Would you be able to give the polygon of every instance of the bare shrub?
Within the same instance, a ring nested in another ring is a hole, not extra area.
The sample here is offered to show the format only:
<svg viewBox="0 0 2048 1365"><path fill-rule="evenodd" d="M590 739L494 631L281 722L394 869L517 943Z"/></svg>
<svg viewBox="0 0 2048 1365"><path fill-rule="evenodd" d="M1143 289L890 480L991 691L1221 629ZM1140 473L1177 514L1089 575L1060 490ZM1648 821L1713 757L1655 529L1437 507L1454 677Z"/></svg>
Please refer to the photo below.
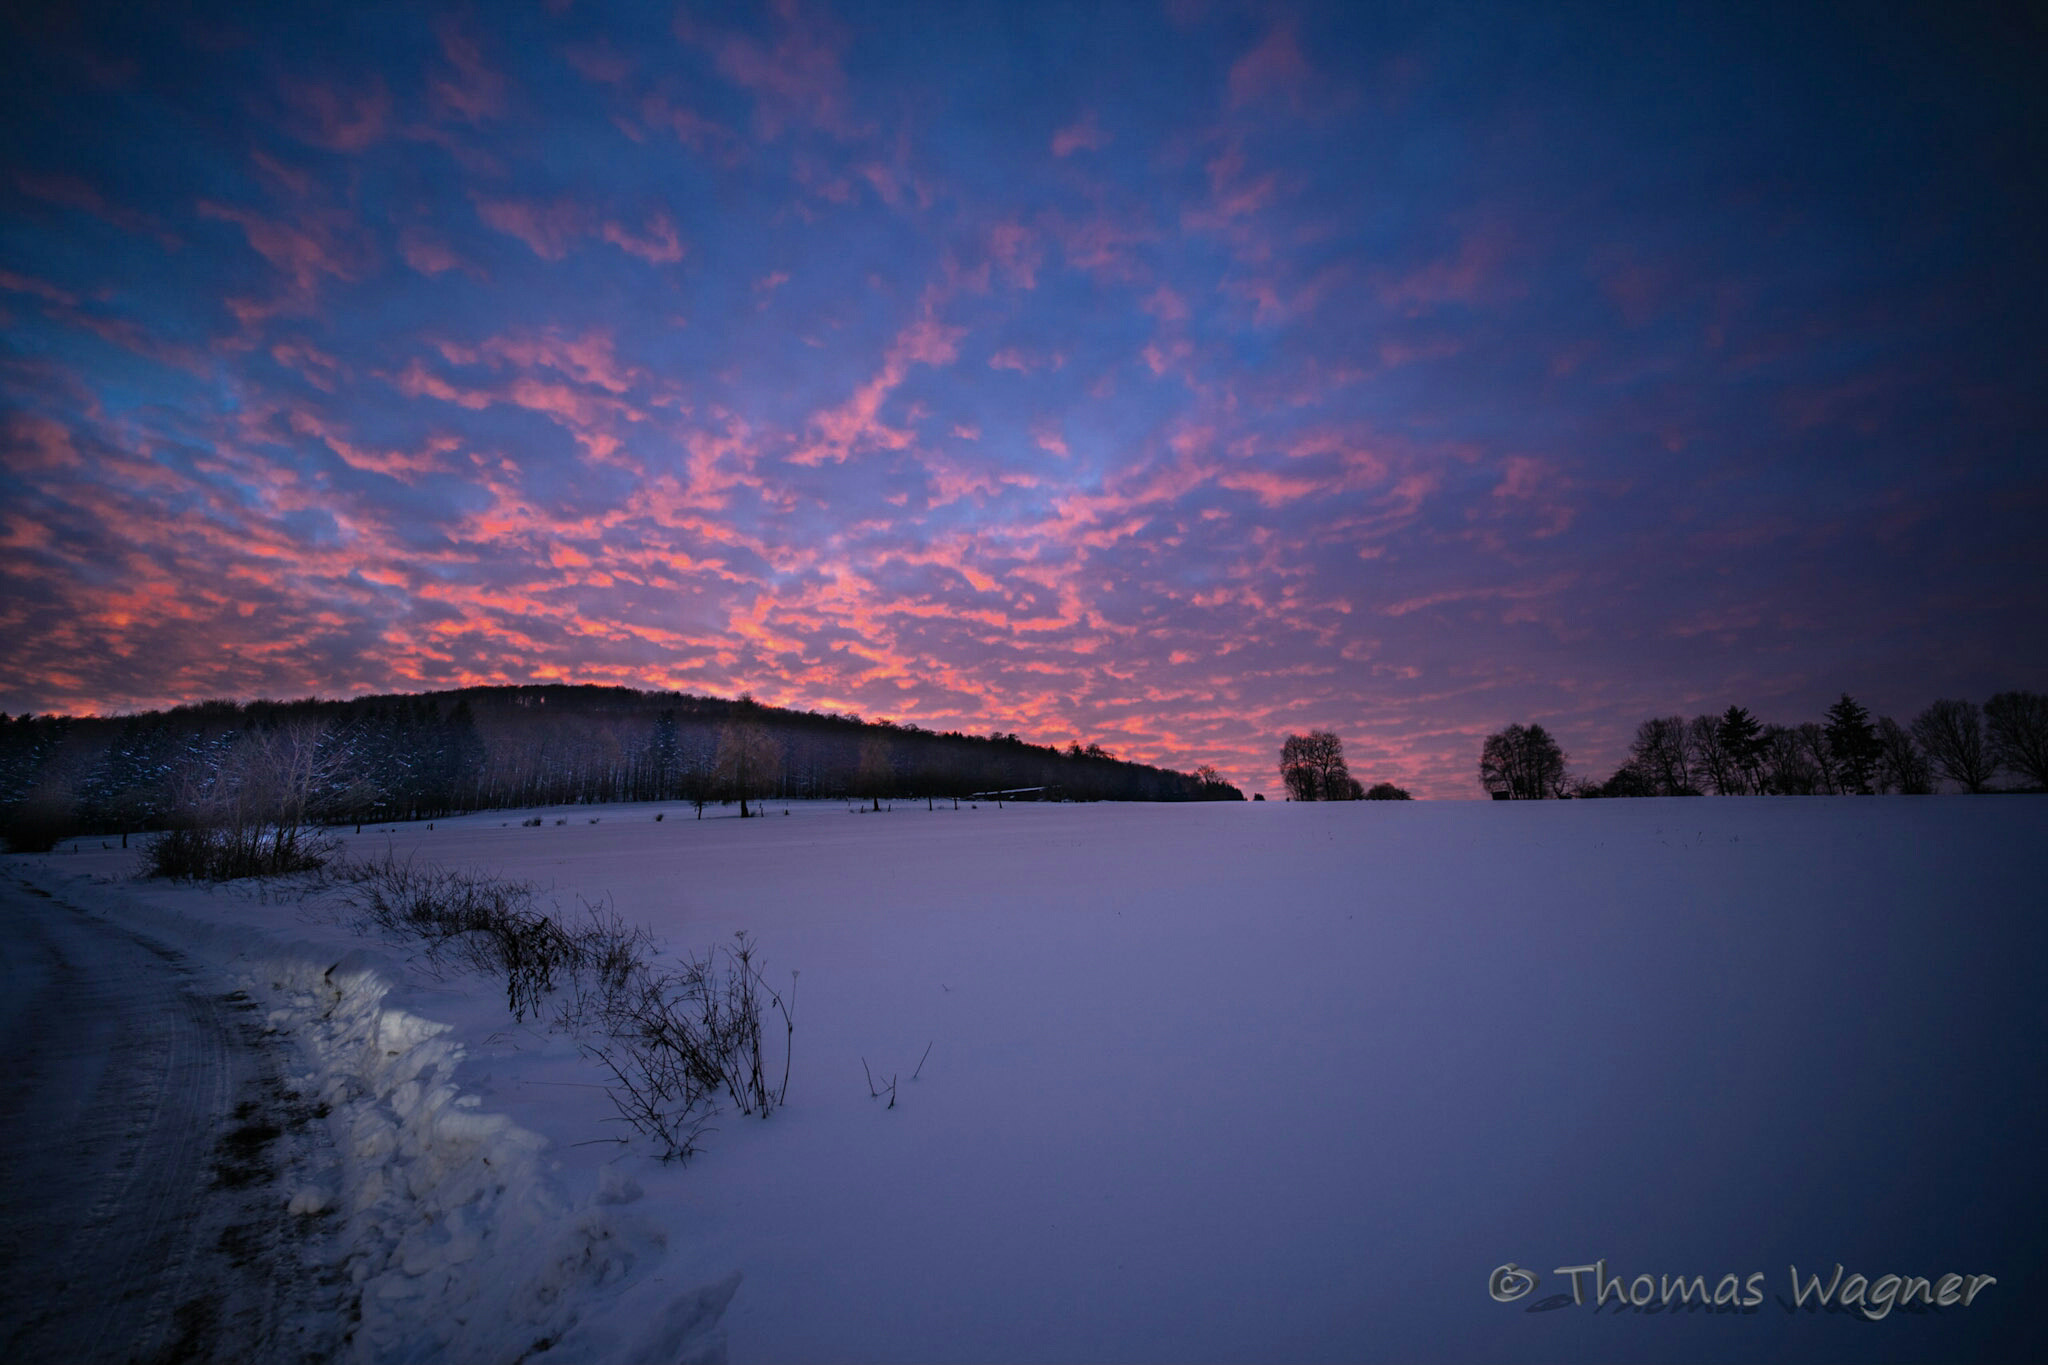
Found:
<svg viewBox="0 0 2048 1365"><path fill-rule="evenodd" d="M315 829L264 822L226 824L181 823L155 839L146 849L144 865L147 877L217 881L318 871L338 847L332 838Z"/></svg>
<svg viewBox="0 0 2048 1365"><path fill-rule="evenodd" d="M542 1018L552 996L554 1025L579 1036L586 1054L610 1071L608 1090L621 1117L661 1146L664 1160L688 1159L710 1120L727 1103L743 1115L765 1117L785 1101L789 1080L796 973L787 996L767 984L753 939L743 931L701 956L687 955L674 968L656 969L654 943L643 928L626 923L608 902L584 903L581 921L540 912L532 885L386 855L382 860L342 865L335 873L360 930L420 945L423 957L433 966L465 969L503 979L514 1021ZM772 1066L772 1020L783 1022L781 1068Z"/></svg>
<svg viewBox="0 0 2048 1365"><path fill-rule="evenodd" d="M795 972L788 999L768 985L757 961L758 948L744 931L729 945L720 945L701 957L687 956L678 969L657 972L637 963L607 1009L610 1026L599 1038L584 1042L585 1051L613 1075L612 1098L622 1118L663 1146L663 1160L688 1159L723 1097L741 1114L765 1118L786 1100L792 1043ZM765 1022L772 1012L784 1025L782 1066L776 1075L764 1044Z"/></svg>
<svg viewBox="0 0 2048 1365"><path fill-rule="evenodd" d="M541 1015L545 999L554 992L559 977L581 965L587 952L578 937L535 908L533 886L460 870L447 869L387 854L382 860L353 864L346 879L355 885L347 898L357 911L359 927L421 944L426 960L438 967L449 961L482 974L501 976L506 983L508 1007L517 1021Z"/></svg>
<svg viewBox="0 0 2048 1365"><path fill-rule="evenodd" d="M331 785L344 759L325 743L325 723L296 721L240 735L223 751L193 759L175 778L168 831L151 844L145 862L145 876L216 881L314 871L322 867L335 853L335 841L321 829L313 813L319 793Z"/></svg>

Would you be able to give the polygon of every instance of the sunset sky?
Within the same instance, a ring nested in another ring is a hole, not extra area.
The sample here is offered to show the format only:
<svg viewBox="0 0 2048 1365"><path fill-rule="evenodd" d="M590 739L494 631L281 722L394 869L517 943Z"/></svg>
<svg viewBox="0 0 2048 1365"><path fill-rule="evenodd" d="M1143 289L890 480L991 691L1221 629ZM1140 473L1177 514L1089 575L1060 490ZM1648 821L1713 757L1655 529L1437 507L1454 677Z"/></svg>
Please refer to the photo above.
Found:
<svg viewBox="0 0 2048 1365"><path fill-rule="evenodd" d="M1841 690L1904 720L1936 697L2048 686L2048 284L2042 31L1991 20L1812 8L1149 4L507 4L12 7L0 30L0 710L121 711L188 701L566 680L674 688L1111 750L1276 793L1275 757L1288 729L1336 729L1360 778L1472 798L1480 738L1510 721L1542 721L1589 776L1610 772L1642 717L1747 705L1768 721L1814 720Z"/></svg>

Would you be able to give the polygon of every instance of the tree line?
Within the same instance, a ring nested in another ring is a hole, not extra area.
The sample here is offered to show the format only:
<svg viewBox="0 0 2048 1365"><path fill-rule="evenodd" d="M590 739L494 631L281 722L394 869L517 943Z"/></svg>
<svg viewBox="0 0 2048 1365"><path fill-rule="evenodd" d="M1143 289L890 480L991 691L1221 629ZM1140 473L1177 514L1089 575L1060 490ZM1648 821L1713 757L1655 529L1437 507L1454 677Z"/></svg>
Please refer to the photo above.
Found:
<svg viewBox="0 0 2048 1365"><path fill-rule="evenodd" d="M1762 723L1747 708L1733 705L1719 715L1655 717L1640 723L1626 759L1603 783L1574 775L1558 742L1540 724L1514 725L1485 737L1479 761L1479 784L1497 799L1720 795L1932 794L1943 780L1970 794L1992 791L2001 773L2017 781L2021 790L2048 790L2048 695L2010 690L1996 695L1980 707L1965 699L1938 699L1908 723L1877 717L1844 692L1823 719L1790 726Z"/></svg>
<svg viewBox="0 0 2048 1365"><path fill-rule="evenodd" d="M759 801L777 799L956 799L997 791L1022 799L1171 801L1244 799L1210 767L1190 774L1122 760L1099 745L1037 746L1003 732L980 736L712 697L596 686L540 685L478 688L333 701L211 701L124 717L0 716L0 824L14 847L46 846L74 834L127 834L199 819L231 819L236 809L288 807L316 825L423 819L477 809L636 801L734 804L750 816Z"/></svg>
<svg viewBox="0 0 2048 1365"><path fill-rule="evenodd" d="M1410 800L1410 793L1390 782L1382 781L1368 788L1350 774L1340 738L1331 731L1312 731L1307 734L1288 734L1280 752L1280 777L1291 801Z"/></svg>

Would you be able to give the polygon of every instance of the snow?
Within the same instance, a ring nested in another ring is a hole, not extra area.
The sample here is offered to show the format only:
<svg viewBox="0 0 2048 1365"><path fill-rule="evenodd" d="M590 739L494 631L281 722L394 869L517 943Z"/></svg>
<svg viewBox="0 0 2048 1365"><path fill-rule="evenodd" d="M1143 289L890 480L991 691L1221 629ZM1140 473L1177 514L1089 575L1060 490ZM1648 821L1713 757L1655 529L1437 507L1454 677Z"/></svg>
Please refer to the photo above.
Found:
<svg viewBox="0 0 2048 1365"><path fill-rule="evenodd" d="M346 1188L294 1192L342 1210L365 1286L365 1359L484 1358L553 1337L549 1359L710 1357L757 1360L1994 1358L2041 1342L2025 1289L2048 1206L2033 1115L2048 1109L2043 961L2048 799L1956 797L1528 803L922 806L855 815L838 803L771 805L764 820L628 806L478 815L348 837L357 855L406 854L543 883L565 908L602 897L679 950L753 932L773 980L800 968L790 1103L765 1122L727 1114L688 1166L660 1165L626 1135L571 1039L510 1020L493 983L431 973L283 898L129 883L114 851L8 859L18 871L173 934L232 967L306 1048L348 1141ZM1749 1313L1556 1308L1557 1268L1600 1259L1627 1276L1766 1272L1767 1300ZM1881 1323L1791 1307L1787 1265L1826 1271L1838 1260L1863 1273L1998 1275L1970 1308L1894 1312ZM1527 1303L1490 1300L1488 1272L1514 1260L1544 1277ZM898 1087L896 1108L871 1098L862 1064Z"/></svg>

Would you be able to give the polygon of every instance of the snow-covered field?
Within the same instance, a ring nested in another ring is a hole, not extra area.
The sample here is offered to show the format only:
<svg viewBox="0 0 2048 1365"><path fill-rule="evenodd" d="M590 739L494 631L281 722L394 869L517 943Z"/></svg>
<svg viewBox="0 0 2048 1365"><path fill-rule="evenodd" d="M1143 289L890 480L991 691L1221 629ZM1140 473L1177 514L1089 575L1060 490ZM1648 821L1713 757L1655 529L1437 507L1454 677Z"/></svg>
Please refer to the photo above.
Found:
<svg viewBox="0 0 2048 1365"><path fill-rule="evenodd" d="M728 1115L688 1166L658 1165L624 1131L570 1039L512 1021L493 982L428 974L299 904L252 892L138 885L118 850L5 859L5 870L223 964L319 1057L357 1156L348 1189L300 1193L339 1204L380 1311L366 1355L416 1353L419 1297L435 1286L461 1297L462 1350L519 1348L552 1333L565 1357L709 1350L719 1302L732 1360L1956 1359L2037 1356L2048 1187L2039 1114L2048 1113L2048 798L1172 806L788 807L759 820L630 806L477 815L347 838L352 854L397 853L543 883L565 908L600 896L680 949L752 931L775 979L800 968L790 1103L765 1123ZM1995 1275L1971 1305L1870 1314L1794 1307L1789 1267L1828 1278L1839 1261L1850 1275ZM1764 1276L1754 1309L1605 1308L1573 1304L1563 1267L1604 1259L1610 1276ZM1495 1302L1488 1274L1513 1261L1543 1277L1526 1299ZM894 1110L871 1098L862 1062L900 1081Z"/></svg>

